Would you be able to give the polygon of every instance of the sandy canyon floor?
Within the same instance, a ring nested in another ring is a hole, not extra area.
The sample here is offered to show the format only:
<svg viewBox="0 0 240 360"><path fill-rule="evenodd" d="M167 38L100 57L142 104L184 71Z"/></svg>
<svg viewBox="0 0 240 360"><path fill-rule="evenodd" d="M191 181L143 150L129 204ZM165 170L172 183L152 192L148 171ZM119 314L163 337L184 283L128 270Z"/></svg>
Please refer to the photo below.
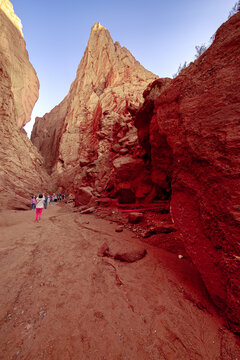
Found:
<svg viewBox="0 0 240 360"><path fill-rule="evenodd" d="M224 327L222 319L218 317L207 296L201 281L191 264L186 259L180 259L175 255L141 242L133 233L126 229L119 233L115 232L116 223L99 218L95 214L83 215L76 213L66 205L56 204L43 211L41 222L35 223L35 211L1 211L0 219L0 359L18 359L35 360L39 359L70 360L117 360L202 359L240 360L239 340ZM145 257L133 263L123 262L99 255L99 250L105 242L112 251L131 252L140 249L146 249L147 253Z"/></svg>

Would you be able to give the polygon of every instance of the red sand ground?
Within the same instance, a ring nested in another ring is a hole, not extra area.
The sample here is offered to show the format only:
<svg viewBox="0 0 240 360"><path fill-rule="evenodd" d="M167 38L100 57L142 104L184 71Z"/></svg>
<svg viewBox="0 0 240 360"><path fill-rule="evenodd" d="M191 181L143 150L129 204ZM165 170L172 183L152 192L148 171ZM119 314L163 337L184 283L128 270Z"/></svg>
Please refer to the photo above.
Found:
<svg viewBox="0 0 240 360"><path fill-rule="evenodd" d="M115 232L116 224L92 215L80 215L67 206L55 205L43 212L41 223L34 223L34 211L2 211L0 215L0 303L0 359L17 359L36 360L41 359L70 360L120 360L199 359L240 360L239 340L223 326L223 322L216 314L206 294L200 278L189 262L163 250L141 242L134 233L126 229L120 233ZM143 249L147 249L147 255L141 260L131 263L122 262L106 257L98 257L98 250L105 242L112 251L129 252Z"/></svg>

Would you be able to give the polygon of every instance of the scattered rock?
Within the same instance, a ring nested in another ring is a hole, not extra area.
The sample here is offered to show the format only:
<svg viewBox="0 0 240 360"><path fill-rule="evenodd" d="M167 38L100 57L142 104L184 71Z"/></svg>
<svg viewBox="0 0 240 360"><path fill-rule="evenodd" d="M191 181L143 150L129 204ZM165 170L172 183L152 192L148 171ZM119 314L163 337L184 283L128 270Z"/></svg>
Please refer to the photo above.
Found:
<svg viewBox="0 0 240 360"><path fill-rule="evenodd" d="M152 227L149 228L149 229L142 233L142 237L145 238L147 238L157 233L156 230L156 228L152 226Z"/></svg>
<svg viewBox="0 0 240 360"><path fill-rule="evenodd" d="M75 204L76 206L81 205L86 205L88 204L94 199L92 191L94 190L90 187L80 187L77 191L75 197Z"/></svg>
<svg viewBox="0 0 240 360"><path fill-rule="evenodd" d="M112 200L109 198L101 198L98 200L98 204L102 206L106 206L106 207L110 205L111 205Z"/></svg>
<svg viewBox="0 0 240 360"><path fill-rule="evenodd" d="M117 153L119 152L121 148L120 144L117 143L112 146L112 150Z"/></svg>
<svg viewBox="0 0 240 360"><path fill-rule="evenodd" d="M142 213L136 212L132 212L134 213L130 213L128 216L128 221L131 223L135 224L140 222L144 219L144 215Z"/></svg>
<svg viewBox="0 0 240 360"><path fill-rule="evenodd" d="M74 209L73 212L80 212L88 208L87 205L82 205L84 206L79 206Z"/></svg>
<svg viewBox="0 0 240 360"><path fill-rule="evenodd" d="M176 230L174 226L170 224L165 224L167 225L156 227L155 230L156 234L163 233L170 233L176 231Z"/></svg>
<svg viewBox="0 0 240 360"><path fill-rule="evenodd" d="M120 149L119 153L122 155L124 155L128 153L130 151L126 148L121 148L123 149Z"/></svg>
<svg viewBox="0 0 240 360"><path fill-rule="evenodd" d="M115 230L115 232L122 232L124 228L124 226L123 225L119 225Z"/></svg>
<svg viewBox="0 0 240 360"><path fill-rule="evenodd" d="M95 211L95 207L92 207L88 208L84 210L83 210L79 213L84 214L89 214L94 212Z"/></svg>
<svg viewBox="0 0 240 360"><path fill-rule="evenodd" d="M143 258L147 253L148 252L144 249L145 250L138 250L126 253L116 253L113 258L116 260L117 260L130 263L137 261Z"/></svg>

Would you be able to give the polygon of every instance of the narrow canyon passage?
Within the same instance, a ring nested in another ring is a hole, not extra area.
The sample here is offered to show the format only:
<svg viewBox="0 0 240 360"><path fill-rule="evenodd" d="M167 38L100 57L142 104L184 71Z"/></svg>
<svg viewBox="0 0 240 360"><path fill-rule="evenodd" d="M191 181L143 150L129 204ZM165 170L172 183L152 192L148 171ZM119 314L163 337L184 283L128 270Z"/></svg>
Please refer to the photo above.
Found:
<svg viewBox="0 0 240 360"><path fill-rule="evenodd" d="M2 211L0 219L0 265L1 269L0 282L0 359L51 359L60 360L71 359L112 360L193 359L229 359L240 360L240 351L237 338L223 326L223 322L216 314L194 269L185 259L180 259L175 255L143 243L131 232L125 229L120 233L115 233L116 223L97 218L94 214L82 215L75 213L67 205L57 204L44 210L40 224L34 222L34 211ZM106 257L100 256L99 250L105 242L113 252L131 253L136 250L146 249L147 253L145 257L133 263L122 262Z"/></svg>

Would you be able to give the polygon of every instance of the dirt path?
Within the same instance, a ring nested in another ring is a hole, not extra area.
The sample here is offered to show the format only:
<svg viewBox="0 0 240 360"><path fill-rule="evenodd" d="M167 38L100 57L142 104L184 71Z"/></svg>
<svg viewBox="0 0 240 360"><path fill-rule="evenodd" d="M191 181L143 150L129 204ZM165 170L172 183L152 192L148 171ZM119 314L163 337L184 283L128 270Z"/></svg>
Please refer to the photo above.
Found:
<svg viewBox="0 0 240 360"><path fill-rule="evenodd" d="M199 279L193 268L183 259L179 260L177 256L144 244L137 239L132 232L125 230L121 233L115 233L116 224L97 218L93 215L80 215L63 206L58 205L50 207L44 212L40 223L34 223L34 211L8 211L0 213L0 303L0 359L18 359L35 360L39 359L70 360L136 360L168 359L185 360L205 359L240 360L240 352L237 338L226 330L209 302ZM122 262L106 257L98 256L98 249L106 242L112 251L131 251L135 249L147 249L147 255L141 260L131 263Z"/></svg>

